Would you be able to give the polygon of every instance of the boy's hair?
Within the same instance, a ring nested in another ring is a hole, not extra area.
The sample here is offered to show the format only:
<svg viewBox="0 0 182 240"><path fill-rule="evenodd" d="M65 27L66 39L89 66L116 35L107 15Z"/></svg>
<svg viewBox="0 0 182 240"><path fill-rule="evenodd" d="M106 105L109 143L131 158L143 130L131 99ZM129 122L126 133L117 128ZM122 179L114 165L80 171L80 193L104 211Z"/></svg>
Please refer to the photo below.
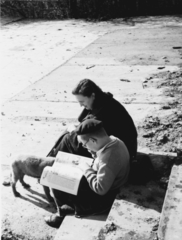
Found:
<svg viewBox="0 0 182 240"><path fill-rule="evenodd" d="M101 128L100 129L90 133L87 133L83 135L84 134L81 135L84 140L88 140L90 138L100 138L106 136L107 136L107 134L104 128L103 127Z"/></svg>

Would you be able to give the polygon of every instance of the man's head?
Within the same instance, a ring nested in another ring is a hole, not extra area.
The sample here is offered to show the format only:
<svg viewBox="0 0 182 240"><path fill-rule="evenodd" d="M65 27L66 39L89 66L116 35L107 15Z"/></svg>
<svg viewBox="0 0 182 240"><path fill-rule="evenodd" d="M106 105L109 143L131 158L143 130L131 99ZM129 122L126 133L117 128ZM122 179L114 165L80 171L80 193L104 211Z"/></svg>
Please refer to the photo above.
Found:
<svg viewBox="0 0 182 240"><path fill-rule="evenodd" d="M110 139L105 130L103 127L103 126L102 122L95 119L88 119L83 122L77 127L76 132L78 136L78 140L83 146L84 147L91 151L97 152L99 150L110 141Z"/></svg>

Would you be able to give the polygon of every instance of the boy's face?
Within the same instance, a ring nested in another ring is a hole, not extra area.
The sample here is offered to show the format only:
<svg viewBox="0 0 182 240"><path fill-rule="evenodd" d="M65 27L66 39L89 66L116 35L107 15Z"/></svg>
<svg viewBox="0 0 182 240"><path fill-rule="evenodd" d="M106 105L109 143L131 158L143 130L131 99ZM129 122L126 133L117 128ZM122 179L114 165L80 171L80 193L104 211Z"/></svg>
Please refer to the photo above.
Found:
<svg viewBox="0 0 182 240"><path fill-rule="evenodd" d="M79 135L78 137L78 141L83 144L81 145L89 151L97 152L99 150L97 142L97 140L93 138L88 138L84 135Z"/></svg>

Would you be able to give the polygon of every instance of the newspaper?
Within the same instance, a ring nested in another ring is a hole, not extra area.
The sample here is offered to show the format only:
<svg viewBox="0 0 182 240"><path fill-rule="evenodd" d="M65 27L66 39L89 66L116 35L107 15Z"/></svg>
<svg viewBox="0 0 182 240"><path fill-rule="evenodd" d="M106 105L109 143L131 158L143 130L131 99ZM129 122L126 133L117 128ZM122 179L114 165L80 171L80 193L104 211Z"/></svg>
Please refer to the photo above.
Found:
<svg viewBox="0 0 182 240"><path fill-rule="evenodd" d="M81 161L86 161L90 166L92 162L92 158L88 158L72 154L59 151L56 158L54 163L51 167L49 166L45 167L41 176L40 183L51 188L59 190L75 195L77 195L81 178L83 177L83 173L81 169L80 170L79 165Z"/></svg>

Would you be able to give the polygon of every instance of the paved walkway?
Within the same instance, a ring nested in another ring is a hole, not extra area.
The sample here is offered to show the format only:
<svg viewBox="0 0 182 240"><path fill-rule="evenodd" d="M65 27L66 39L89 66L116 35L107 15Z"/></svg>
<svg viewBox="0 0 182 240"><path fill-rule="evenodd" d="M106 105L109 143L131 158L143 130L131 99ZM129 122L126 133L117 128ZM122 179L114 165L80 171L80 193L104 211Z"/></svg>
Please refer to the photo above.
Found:
<svg viewBox="0 0 182 240"><path fill-rule="evenodd" d="M5 26L2 30L3 43L2 48L3 59L2 66L2 77L3 89L2 93L3 137L3 163L8 163L10 158L22 151L31 152L33 148L36 154L46 154L50 147L67 123L68 121L75 121L81 109L71 94L71 90L78 82L81 78L90 78L98 84L106 91L111 91L117 99L123 103L134 119L136 125L150 112L154 109L159 108L162 101L162 93L160 89L144 88L143 83L150 74L168 70L171 71L175 70L180 61L178 52L172 49L173 45L178 46L180 43L180 34L179 27L181 23L172 17L166 28L166 21L158 19L154 24L150 19L144 23L142 19L134 25L122 21L94 23L88 22L71 20L61 21L33 21L27 20ZM162 34L159 34L161 29L163 29ZM177 27L172 28L173 24ZM163 70L159 69L162 65Z"/></svg>

